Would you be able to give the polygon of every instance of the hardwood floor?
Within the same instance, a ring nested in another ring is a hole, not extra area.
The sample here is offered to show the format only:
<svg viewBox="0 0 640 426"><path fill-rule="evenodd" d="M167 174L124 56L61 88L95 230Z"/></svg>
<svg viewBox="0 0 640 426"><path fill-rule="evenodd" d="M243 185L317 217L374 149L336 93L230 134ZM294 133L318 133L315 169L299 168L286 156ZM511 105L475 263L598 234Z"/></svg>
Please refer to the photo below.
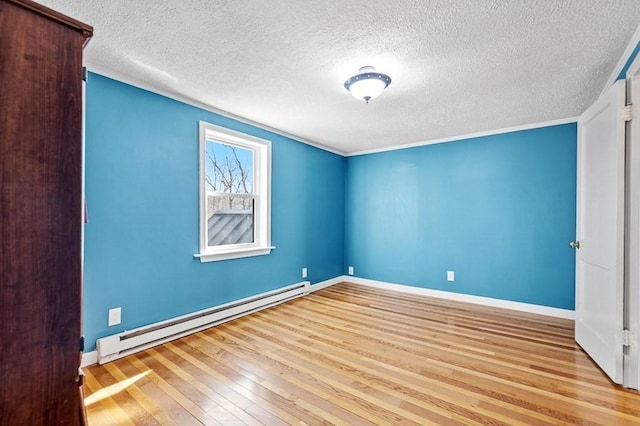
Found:
<svg viewBox="0 0 640 426"><path fill-rule="evenodd" d="M340 284L295 300L105 365L85 369L86 403L90 425L280 425L287 424L392 425L413 424L538 425L573 424L597 425L640 424L640 394L614 386L573 341L573 321L385 291L351 284Z"/></svg>

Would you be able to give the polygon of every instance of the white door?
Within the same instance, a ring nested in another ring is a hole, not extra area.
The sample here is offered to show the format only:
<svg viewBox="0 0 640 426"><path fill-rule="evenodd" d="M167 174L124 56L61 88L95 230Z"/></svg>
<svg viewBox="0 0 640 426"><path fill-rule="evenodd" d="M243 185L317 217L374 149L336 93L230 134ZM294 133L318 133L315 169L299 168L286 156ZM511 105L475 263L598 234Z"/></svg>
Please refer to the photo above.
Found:
<svg viewBox="0 0 640 426"><path fill-rule="evenodd" d="M580 345L613 381L621 384L623 380L623 344L624 246L625 122L624 114L625 96L625 81L618 81L578 119L577 217L577 239L579 243L576 252L576 306L575 339Z"/></svg>

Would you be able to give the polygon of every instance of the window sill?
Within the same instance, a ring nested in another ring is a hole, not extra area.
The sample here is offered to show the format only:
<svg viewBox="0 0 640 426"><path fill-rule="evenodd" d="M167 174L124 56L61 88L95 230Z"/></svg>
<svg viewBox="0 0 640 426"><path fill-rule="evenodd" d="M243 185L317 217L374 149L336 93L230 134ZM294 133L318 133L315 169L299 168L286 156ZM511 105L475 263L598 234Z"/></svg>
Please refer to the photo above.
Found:
<svg viewBox="0 0 640 426"><path fill-rule="evenodd" d="M271 250L277 248L273 246L266 247L257 247L242 249L234 249L225 251L221 250L214 253L203 253L193 254L194 258L199 258L202 263L225 260L257 256L270 254Z"/></svg>

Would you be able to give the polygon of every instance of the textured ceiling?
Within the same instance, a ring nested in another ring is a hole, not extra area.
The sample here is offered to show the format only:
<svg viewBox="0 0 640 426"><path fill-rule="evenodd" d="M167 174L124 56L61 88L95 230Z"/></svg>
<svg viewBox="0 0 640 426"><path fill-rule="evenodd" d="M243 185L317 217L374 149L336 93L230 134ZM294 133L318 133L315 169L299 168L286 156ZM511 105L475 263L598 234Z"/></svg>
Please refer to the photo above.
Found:
<svg viewBox="0 0 640 426"><path fill-rule="evenodd" d="M337 1L261 0L38 0L44 4L94 26L96 32L85 53L89 68L193 101L260 123L344 153L356 152L578 116L599 96L640 22L640 0L484 0L366 0ZM343 82L365 64L391 76L393 81L386 91L368 105L352 97L343 87Z"/></svg>

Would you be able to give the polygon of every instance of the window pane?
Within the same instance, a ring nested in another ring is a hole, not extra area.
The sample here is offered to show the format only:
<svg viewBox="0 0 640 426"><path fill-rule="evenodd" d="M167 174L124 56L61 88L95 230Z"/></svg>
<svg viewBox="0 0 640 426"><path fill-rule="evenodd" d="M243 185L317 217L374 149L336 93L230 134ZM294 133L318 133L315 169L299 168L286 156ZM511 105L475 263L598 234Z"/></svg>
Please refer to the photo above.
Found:
<svg viewBox="0 0 640 426"><path fill-rule="evenodd" d="M205 178L207 187L206 190L211 191L234 194L252 194L254 177L253 172L254 155L252 150L208 140L206 141Z"/></svg>
<svg viewBox="0 0 640 426"><path fill-rule="evenodd" d="M224 196L220 195L207 195L207 226L208 246L216 246L233 244L254 243L254 206L255 202L253 197Z"/></svg>

